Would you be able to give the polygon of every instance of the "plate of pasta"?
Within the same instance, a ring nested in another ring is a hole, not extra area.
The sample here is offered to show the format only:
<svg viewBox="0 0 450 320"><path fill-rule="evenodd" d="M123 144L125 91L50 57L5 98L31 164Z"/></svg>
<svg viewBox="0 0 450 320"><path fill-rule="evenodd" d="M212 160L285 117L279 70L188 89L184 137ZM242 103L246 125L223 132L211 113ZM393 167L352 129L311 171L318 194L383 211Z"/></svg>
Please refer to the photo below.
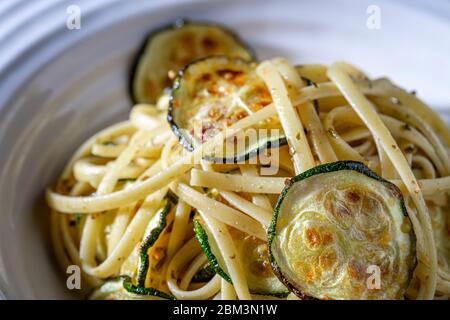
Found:
<svg viewBox="0 0 450 320"><path fill-rule="evenodd" d="M165 6L161 2L125 10L122 18L105 16L95 10L108 6L112 15L125 4L107 0L96 9L85 4L87 12L103 17L104 27L88 29L68 38L75 46L38 72L28 75L29 85L17 101L19 111L13 115L8 107L0 127L11 138L2 169L3 181L12 181L8 191L1 185L7 212L33 212L25 228L22 218L10 216L1 239L0 286L7 298L79 298L97 300L357 300L450 299L450 130L445 106L450 100L446 92L433 93L449 85L441 71L443 83L424 87L425 100L421 94L421 80L393 81L408 78L410 72L398 73L392 78L371 70L390 58L386 54L381 61L363 63L371 72L367 72L351 59L359 48L350 46L351 40L324 59L320 51L284 37L280 40L261 44L256 33L264 26L273 37L285 22L236 19L236 23L208 17L208 11L232 16L231 4L178 1ZM257 10L283 16L289 6L317 13L318 4L292 3L282 10L271 1ZM312 28L309 45L327 30L324 21L307 19L303 29ZM356 7L343 0L341 10L351 8L350 17L366 17L378 8ZM6 260L5 237L21 229L17 247ZM71 81L61 72L72 59L80 59ZM98 48L109 53L117 48L117 38L124 39L124 47L106 57L96 57ZM386 29L390 30L389 15L398 8L380 4L381 12L386 12ZM146 28L147 15L160 15L161 23ZM450 26L437 18L429 22L450 34ZM23 273L33 269L33 261L48 278ZM13 272L11 261L21 261L21 267ZM360 29L375 33L365 20ZM445 55L445 47L432 52L436 56ZM414 10L409 16L428 21ZM341 30L342 40L348 35L347 24ZM18 203L17 194L31 200ZM32 104L42 105L37 112L31 109ZM135 18L133 27L126 23ZM433 61L428 68L438 68Z"/></svg>

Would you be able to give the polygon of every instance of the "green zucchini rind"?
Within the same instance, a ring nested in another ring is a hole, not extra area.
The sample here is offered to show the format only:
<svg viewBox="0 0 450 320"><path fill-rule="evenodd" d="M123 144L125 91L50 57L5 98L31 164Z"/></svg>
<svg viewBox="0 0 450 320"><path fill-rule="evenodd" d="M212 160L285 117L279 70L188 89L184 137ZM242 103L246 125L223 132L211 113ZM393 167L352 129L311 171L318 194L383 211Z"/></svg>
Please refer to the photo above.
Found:
<svg viewBox="0 0 450 320"><path fill-rule="evenodd" d="M173 296L156 289L152 288L146 288L142 286L136 285L133 284L130 277L125 277L123 283L123 285L126 291L139 295L153 296L158 297L169 300L175 300L177 299Z"/></svg>
<svg viewBox="0 0 450 320"><path fill-rule="evenodd" d="M158 220L156 225L148 234L144 239L141 244L139 254L139 267L138 271L137 280L139 286L144 286L148 271L149 265L149 256L148 251L155 243L167 225L167 216L170 212L174 203L175 199L173 196L168 194L164 199L161 209L157 212L155 216Z"/></svg>
<svg viewBox="0 0 450 320"><path fill-rule="evenodd" d="M235 34L225 27L215 24L203 22L190 22L186 20L180 19L174 23L160 27L149 34L139 50L132 66L130 85L130 95L134 103L155 103L157 99L164 89L171 86L171 80L168 75L169 71L175 73L186 64L192 61L206 56L217 55L237 56L249 60L255 60L255 52Z"/></svg>
<svg viewBox="0 0 450 320"><path fill-rule="evenodd" d="M284 290L278 291L266 291L250 290L252 295L262 296L261 297L261 298L262 299L257 299L260 300L271 299L270 297L281 299L285 298L289 295L291 291L286 287ZM262 298L262 297L266 297L264 298Z"/></svg>
<svg viewBox="0 0 450 320"><path fill-rule="evenodd" d="M238 250L238 254L241 259L250 293L260 295L272 296L282 298L287 296L290 292L286 287L273 273L269 264L267 253L266 245L261 241L250 236L242 236L241 232L236 233L232 233L233 240ZM209 238L205 230L198 219L194 219L194 230L197 238L204 252L208 259L210 268L213 272L218 274L232 284L231 279L225 270L221 265L222 261L213 252L218 249L212 246L214 240Z"/></svg>
<svg viewBox="0 0 450 320"><path fill-rule="evenodd" d="M250 159L257 156L261 154L266 150L274 148L278 148L284 145L287 145L287 139L284 135L271 136L262 138L257 140L254 144L248 145L245 147L245 151L242 153L237 153L229 157L221 158L223 157L218 157L213 154L204 156L204 159L207 161L217 163L244 163Z"/></svg>
<svg viewBox="0 0 450 320"><path fill-rule="evenodd" d="M122 275L114 278L109 279L104 283L93 291L89 296L89 300L121 300L144 299L159 298L169 300L175 300L175 297L166 293L153 288L146 288L133 284L131 278L127 276Z"/></svg>
<svg viewBox="0 0 450 320"><path fill-rule="evenodd" d="M272 221L268 231L269 254L272 267L279 279L298 296L303 299L403 299L416 264L415 243L415 235L400 190L393 184L377 175L362 163L351 161L340 161L314 167L291 179L280 195L275 207ZM370 275L368 265L377 265L381 271L381 286L378 290L367 286L367 280Z"/></svg>
<svg viewBox="0 0 450 320"><path fill-rule="evenodd" d="M201 269L196 273L192 279L193 282L206 282L212 279L216 273L209 263L206 266Z"/></svg>
<svg viewBox="0 0 450 320"><path fill-rule="evenodd" d="M194 230L196 237L200 244L200 245L206 256L212 269L224 279L229 282L232 283L231 279L227 273L220 267L218 260L211 250L211 246L208 240L208 236L202 226L200 222L195 218L193 222L194 224Z"/></svg>
<svg viewBox="0 0 450 320"><path fill-rule="evenodd" d="M224 130L235 122L271 103L271 97L264 83L255 73L255 63L238 58L222 56L214 56L197 60L187 65L182 69L174 83L170 98L167 118L172 130L183 147L189 151L193 151L198 146L219 132ZM239 163L247 160L259 154L266 149L279 147L288 143L278 119L274 117L254 126L256 131L248 135L244 133L236 135L234 142L229 141L220 149L215 150L210 154L203 156L206 160L218 163Z"/></svg>
<svg viewBox="0 0 450 320"><path fill-rule="evenodd" d="M178 197L173 191L169 189L167 192L166 196L165 197L173 204L177 204L178 202Z"/></svg>

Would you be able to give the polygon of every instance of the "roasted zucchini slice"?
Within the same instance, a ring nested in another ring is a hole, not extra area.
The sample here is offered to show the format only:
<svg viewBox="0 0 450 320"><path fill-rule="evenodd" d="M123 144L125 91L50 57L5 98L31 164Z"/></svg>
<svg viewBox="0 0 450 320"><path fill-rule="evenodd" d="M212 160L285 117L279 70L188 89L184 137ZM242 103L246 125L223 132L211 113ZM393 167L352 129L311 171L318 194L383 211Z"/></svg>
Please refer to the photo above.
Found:
<svg viewBox="0 0 450 320"><path fill-rule="evenodd" d="M165 88L171 87L173 78L177 71L189 62L199 58L214 55L223 55L239 57L249 60L255 59L253 51L238 38L233 32L219 25L178 20L173 24L158 29L149 35L139 51L133 65L130 86L131 97L135 103L154 103Z"/></svg>
<svg viewBox="0 0 450 320"><path fill-rule="evenodd" d="M272 224L268 230L270 259L275 274L296 294L302 298L335 299L402 299L410 281L416 262L415 251L415 237L400 190L393 184L379 177L362 163L350 161L340 161L315 167L291 179L289 183L282 192L274 209Z"/></svg>
<svg viewBox="0 0 450 320"><path fill-rule="evenodd" d="M92 299L153 299L157 297L165 299L172 299L174 298L163 290L167 288L160 288L151 284L146 286L146 282L149 272L161 273L160 269L161 261L164 257L159 251L165 244L162 238L167 237L167 226L172 222L172 208L177 202L177 197L169 191L164 198L159 209L149 223L145 231L144 237L140 245L136 247L124 263L120 271L121 276L107 280L104 284L95 289L89 298ZM136 278L137 285L131 280Z"/></svg>
<svg viewBox="0 0 450 320"><path fill-rule="evenodd" d="M269 259L267 243L250 235L243 236L241 232L236 232L238 233L234 238L242 263L251 294L266 295L270 295L278 297L286 297L290 292L287 288L275 275L272 270Z"/></svg>
<svg viewBox="0 0 450 320"><path fill-rule="evenodd" d="M244 270L250 292L253 294L264 295L269 295L279 297L284 297L288 295L289 291L285 285L279 281L273 272L270 265L267 248L267 244L260 240L231 228L230 233L233 238L233 242L238 250L238 254ZM196 236L199 241L202 248L209 261L209 266L218 274L231 283L232 282L227 272L218 248L213 237L208 236L207 232L202 226L200 221L197 217L194 221L194 228Z"/></svg>
<svg viewBox="0 0 450 320"><path fill-rule="evenodd" d="M163 200L163 204L156 214L152 219L147 227L144 238L140 246L139 251L139 265L137 277L138 284L141 286L145 286L145 282L148 273L150 262L149 252L155 244L161 235L168 224L168 216L172 208L174 203L174 199L170 196L166 196Z"/></svg>
<svg viewBox="0 0 450 320"><path fill-rule="evenodd" d="M235 122L264 107L272 102L271 95L264 83L255 73L255 63L238 58L234 58L223 56L216 56L195 61L184 68L180 73L174 84L169 104L168 119L172 129L182 145L190 151L218 133L224 130ZM238 162L246 160L267 148L278 147L287 143L278 117L273 117L257 124L251 134L236 135L234 139L228 139L221 148L206 156L207 159L216 162Z"/></svg>

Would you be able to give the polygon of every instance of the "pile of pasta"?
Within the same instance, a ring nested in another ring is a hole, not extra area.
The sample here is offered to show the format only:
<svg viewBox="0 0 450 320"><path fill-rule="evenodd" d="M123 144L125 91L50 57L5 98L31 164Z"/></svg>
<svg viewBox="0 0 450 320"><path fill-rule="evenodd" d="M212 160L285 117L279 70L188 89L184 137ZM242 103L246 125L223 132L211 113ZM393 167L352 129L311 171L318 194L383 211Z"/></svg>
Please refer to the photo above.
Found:
<svg viewBox="0 0 450 320"><path fill-rule="evenodd" d="M129 119L106 128L87 140L72 157L56 184L47 190L47 200L51 209L51 232L56 255L63 268L73 264L81 266L84 293L117 276L128 275L133 285L137 280L141 245L148 229L168 193L175 195L177 199L156 242L147 252L150 266L141 287L155 289L178 299L259 299L263 297L251 293L231 234L237 230L267 243L266 230L271 221L273 207L287 179L317 165L342 160L361 161L380 176L395 183L402 191L417 240L416 247L418 262L406 295L410 299L448 299L450 295L450 266L449 217L450 163L449 158L450 130L434 111L413 94L399 88L384 78L372 80L359 70L344 62L329 65L302 65L295 68L284 59L278 58L259 63L257 71L271 97L271 103L230 125L227 131L219 133L190 152L184 150L167 122L168 94L162 95L155 105L140 104L133 107ZM278 117L289 144L279 147L279 171L273 176L261 175L262 163L212 163L199 157L237 133L252 127L270 117ZM203 282L193 282L193 277L209 263L207 258L194 234L193 214L200 215L208 231L219 245L221 254L231 279L231 284L218 274ZM156 298L151 295L133 294L130 298ZM286 299L296 299L291 293Z"/></svg>

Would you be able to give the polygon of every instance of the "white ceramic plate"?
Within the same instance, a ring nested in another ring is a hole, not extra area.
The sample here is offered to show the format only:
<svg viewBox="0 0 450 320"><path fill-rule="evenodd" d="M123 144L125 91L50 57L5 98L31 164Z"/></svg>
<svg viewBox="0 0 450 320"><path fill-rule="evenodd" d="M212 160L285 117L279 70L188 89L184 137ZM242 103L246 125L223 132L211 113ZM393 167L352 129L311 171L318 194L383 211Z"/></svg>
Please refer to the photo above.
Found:
<svg viewBox="0 0 450 320"><path fill-rule="evenodd" d="M369 30L366 25L368 16L366 9L373 1L264 1L260 0L240 1L166 1L68 0L25 1L6 0L0 3L0 288L6 298L20 298L33 299L75 297L74 293L66 290L64 275L55 267L48 243L49 214L43 198L44 188L55 179L70 155L82 141L99 129L127 116L130 106L127 87L131 59L146 33L153 28L181 17L221 22L234 29L255 48L260 58L282 55L298 63L314 62L327 63L337 60L347 60L366 70L373 76L387 75L407 89L416 89L422 98L445 114L450 109L450 5L443 0L424 5L417 1L399 2L377 1L381 14L381 30ZM77 4L81 10L81 30L66 29L67 6Z"/></svg>

